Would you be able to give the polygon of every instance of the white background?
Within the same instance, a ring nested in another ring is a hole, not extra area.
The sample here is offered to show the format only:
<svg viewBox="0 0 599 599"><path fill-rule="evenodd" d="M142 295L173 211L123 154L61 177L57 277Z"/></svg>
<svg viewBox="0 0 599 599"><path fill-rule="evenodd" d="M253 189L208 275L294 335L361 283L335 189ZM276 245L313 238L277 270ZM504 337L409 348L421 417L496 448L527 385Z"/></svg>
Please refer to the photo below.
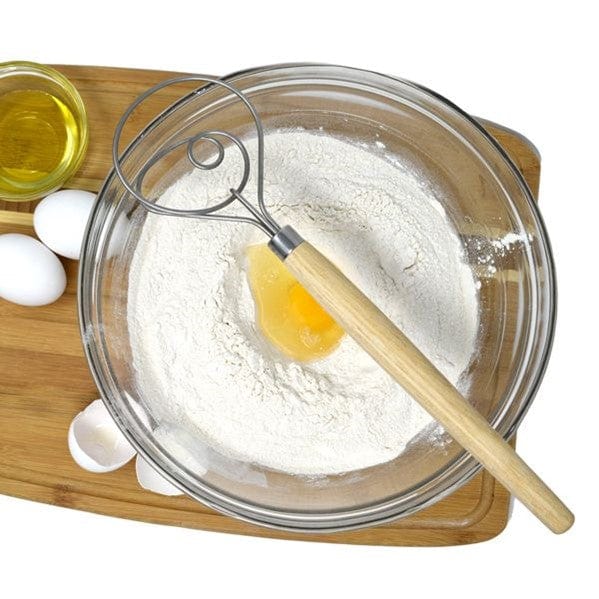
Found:
<svg viewBox="0 0 599 599"><path fill-rule="evenodd" d="M41 62L126 66L221 74L242 68L285 61L313 61L339 63L395 74L431 87L470 112L519 130L535 143L542 153L541 205L553 243L558 271L559 295L558 329L552 358L541 390L519 433L519 451L570 504L578 519L573 529L563 536L554 536L517 504L506 532L492 541L472 546L432 549L358 547L256 539L151 525L87 514L0 496L0 596L25 597L167 596L183 593L200 596L357 597L361 596L486 597L537 595L597 596L594 571L598 553L592 538L599 532L593 490L597 475L597 305L596 288L599 154L597 150L598 33L590 2L440 2L337 2L298 0L291 2L179 2L103 2L31 2L2 3L0 60L27 59Z"/></svg>

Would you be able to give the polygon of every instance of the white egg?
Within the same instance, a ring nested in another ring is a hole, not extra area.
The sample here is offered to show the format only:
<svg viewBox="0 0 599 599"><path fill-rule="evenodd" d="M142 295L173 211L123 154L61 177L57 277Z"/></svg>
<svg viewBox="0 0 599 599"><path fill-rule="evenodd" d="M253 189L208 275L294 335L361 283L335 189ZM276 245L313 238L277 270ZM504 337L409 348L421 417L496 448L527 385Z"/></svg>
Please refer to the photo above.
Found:
<svg viewBox="0 0 599 599"><path fill-rule="evenodd" d="M49 195L37 205L34 214L34 229L40 240L53 251L65 257L73 259L79 259L85 229L96 195L87 191L77 190L62 190Z"/></svg>
<svg viewBox="0 0 599 599"><path fill-rule="evenodd" d="M139 484L145 489L160 494L170 496L175 496L184 494L179 489L167 480L153 468L139 453L136 458L136 473Z"/></svg>
<svg viewBox="0 0 599 599"><path fill-rule="evenodd" d="M64 292L66 285L66 274L62 263L50 250L37 240L29 236L20 234L5 234L0 236L0 297L12 302L28 306L39 306L49 304L57 300Z"/></svg>
<svg viewBox="0 0 599 599"><path fill-rule="evenodd" d="M68 432L68 444L72 457L79 466L91 472L102 473L113 471L123 466L135 456L136 452L121 432L101 400L97 399L73 419Z"/></svg>

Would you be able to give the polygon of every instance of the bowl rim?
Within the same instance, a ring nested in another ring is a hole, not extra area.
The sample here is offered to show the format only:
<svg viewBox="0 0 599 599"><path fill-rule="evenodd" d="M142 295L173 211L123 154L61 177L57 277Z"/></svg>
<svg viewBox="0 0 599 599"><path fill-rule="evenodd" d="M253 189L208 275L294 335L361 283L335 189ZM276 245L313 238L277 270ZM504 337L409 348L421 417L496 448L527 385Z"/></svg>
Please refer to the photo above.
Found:
<svg viewBox="0 0 599 599"><path fill-rule="evenodd" d="M90 240L92 236L95 217L101 207L100 198L116 176L112 168L102 186L89 218L83 242L78 281L78 306L80 330L86 357L95 382L105 405L129 441L142 456L147 460L169 481L188 495L211 508L240 520L270 528L290 532L329 533L360 529L395 521L431 505L451 494L477 474L483 468L464 449L442 470L446 485L441 490L429 488L422 493L423 486L438 479L438 472L403 494L401 501L406 502L406 495L417 490L421 497L408 508L397 509L398 498L357 508L323 512L303 512L269 508L231 496L200 481L194 481L200 490L191 490L177 479L143 445L126 425L120 412L111 400L111 392L96 357L98 346L94 333L87 297ZM524 178L505 150L477 120L439 93L409 80L370 70L329 63L293 62L254 67L233 72L221 78L233 83L236 78L291 68L338 68L354 73L372 75L408 86L431 97L462 118L479 133L497 154L514 177L520 188L534 219L547 263L548 287L548 318L545 342L539 357L536 372L529 385L529 390L511 424L503 435L507 441L513 436L529 409L545 374L554 339L557 305L557 292L554 259L545 223L532 193ZM129 155L144 136L197 92L193 91L185 94L151 120L135 137L121 154L121 160ZM210 89L213 84L207 84L201 88ZM494 416L493 424L501 414Z"/></svg>
<svg viewBox="0 0 599 599"><path fill-rule="evenodd" d="M89 142L89 125L87 112L82 98L76 87L64 74L50 66L30 61L12 61L0 62L0 80L5 77L18 76L25 76L38 77L51 80L58 85L74 104L80 126L80 139L77 145L77 151L59 179L52 178L47 184L36 188L32 188L29 192L21 194L8 194L3 192L0 199L16 203L31 201L47 195L60 188L80 167L85 157Z"/></svg>

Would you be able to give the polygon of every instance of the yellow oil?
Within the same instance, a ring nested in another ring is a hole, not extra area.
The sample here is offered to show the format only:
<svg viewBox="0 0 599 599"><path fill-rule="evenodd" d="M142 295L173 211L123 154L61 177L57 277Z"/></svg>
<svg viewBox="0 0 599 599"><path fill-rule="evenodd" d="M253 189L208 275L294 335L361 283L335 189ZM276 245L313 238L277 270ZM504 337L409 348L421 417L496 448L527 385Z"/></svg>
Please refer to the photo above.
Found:
<svg viewBox="0 0 599 599"><path fill-rule="evenodd" d="M81 132L77 120L67 105L51 94L40 90L19 89L0 94L0 196L16 196L29 193L66 169L77 149Z"/></svg>
<svg viewBox="0 0 599 599"><path fill-rule="evenodd" d="M324 357L332 352L338 345L344 334L343 330L287 270L283 264L266 245L256 245L248 247L248 276L256 307L256 315L258 323L264 335L273 345L290 358L299 361L308 361Z"/></svg>

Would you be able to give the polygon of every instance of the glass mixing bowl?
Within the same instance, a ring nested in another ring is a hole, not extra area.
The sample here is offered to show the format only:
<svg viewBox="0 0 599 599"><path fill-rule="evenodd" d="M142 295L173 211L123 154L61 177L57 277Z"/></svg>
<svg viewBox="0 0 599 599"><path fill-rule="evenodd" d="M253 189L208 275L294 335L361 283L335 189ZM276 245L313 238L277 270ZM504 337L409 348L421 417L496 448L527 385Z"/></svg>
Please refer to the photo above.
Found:
<svg viewBox="0 0 599 599"><path fill-rule="evenodd" d="M529 189L507 155L477 122L442 97L413 83L367 71L325 65L282 65L236 73L227 79L252 99L268 131L301 127L360 142L377 140L425 175L437 190L446 212L460 236L480 289L480 320L477 351L467 373L470 385L466 396L507 440L514 432L534 397L547 362L554 328L555 306L554 272L547 235ZM405 516L433 503L457 489L478 471L479 465L448 437L443 444L424 436L415 440L404 453L388 463L339 475L311 478L291 475L231 459L206 443L190 430L181 426L168 444L153 432L161 418L147 406L158 403L134 373L127 321L128 274L146 216L113 173L107 178L89 221L80 267L79 300L81 331L90 367L107 407L132 444L163 475L190 496L222 512L265 526L297 531L333 531L372 525ZM200 131L220 128L243 137L254 134L248 114L230 92L210 85L201 92L188 94L156 118L130 145L123 160L123 170L131 181L157 149ZM183 150L153 168L145 185L145 194L154 197L191 168Z"/></svg>

